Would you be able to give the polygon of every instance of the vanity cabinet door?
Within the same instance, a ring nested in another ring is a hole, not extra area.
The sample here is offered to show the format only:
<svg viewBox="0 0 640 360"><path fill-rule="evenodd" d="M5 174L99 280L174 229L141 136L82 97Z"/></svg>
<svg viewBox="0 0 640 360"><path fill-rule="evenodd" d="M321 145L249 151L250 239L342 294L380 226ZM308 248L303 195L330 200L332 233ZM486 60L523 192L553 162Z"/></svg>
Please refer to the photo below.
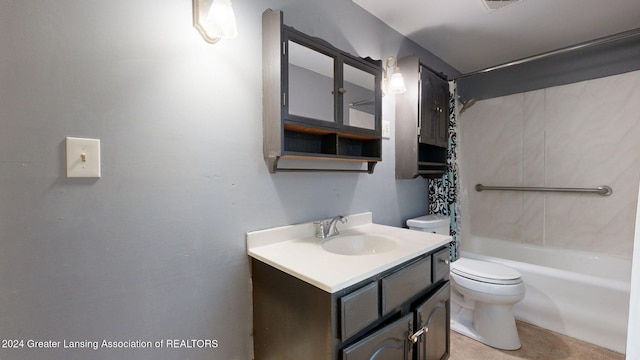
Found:
<svg viewBox="0 0 640 360"><path fill-rule="evenodd" d="M411 346L409 345L408 338L412 325L413 315L409 314L358 342L342 350L342 360L406 360L411 359Z"/></svg>
<svg viewBox="0 0 640 360"><path fill-rule="evenodd" d="M416 326L419 330L424 327L428 329L418 338L417 347L417 360L443 360L449 358L450 348L450 287L448 281L426 301L416 308Z"/></svg>

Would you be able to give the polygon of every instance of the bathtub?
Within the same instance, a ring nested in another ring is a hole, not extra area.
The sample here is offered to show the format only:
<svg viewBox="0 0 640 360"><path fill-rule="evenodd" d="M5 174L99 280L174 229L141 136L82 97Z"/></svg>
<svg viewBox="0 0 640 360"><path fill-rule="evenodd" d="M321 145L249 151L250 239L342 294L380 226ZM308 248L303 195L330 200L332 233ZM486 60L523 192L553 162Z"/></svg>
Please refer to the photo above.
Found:
<svg viewBox="0 0 640 360"><path fill-rule="evenodd" d="M525 298L514 306L514 314L516 319L604 347L622 353L626 351L626 339L629 308L631 260L591 253L520 244L507 241L475 237L464 237L461 256L501 263L516 269L521 273L526 286Z"/></svg>

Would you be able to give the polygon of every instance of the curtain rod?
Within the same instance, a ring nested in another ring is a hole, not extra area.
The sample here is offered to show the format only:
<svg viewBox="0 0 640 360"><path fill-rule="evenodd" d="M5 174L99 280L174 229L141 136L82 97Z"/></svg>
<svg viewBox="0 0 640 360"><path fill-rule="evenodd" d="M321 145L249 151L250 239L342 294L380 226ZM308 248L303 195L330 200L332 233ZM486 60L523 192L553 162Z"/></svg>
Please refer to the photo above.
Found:
<svg viewBox="0 0 640 360"><path fill-rule="evenodd" d="M543 59L548 57L598 45L604 44L610 42L624 39L635 36L640 35L640 28L636 28L631 30L599 38L593 40L562 48L527 57L479 70L464 74L454 79L455 80L463 79L471 76L490 72L492 71L526 63L531 61Z"/></svg>

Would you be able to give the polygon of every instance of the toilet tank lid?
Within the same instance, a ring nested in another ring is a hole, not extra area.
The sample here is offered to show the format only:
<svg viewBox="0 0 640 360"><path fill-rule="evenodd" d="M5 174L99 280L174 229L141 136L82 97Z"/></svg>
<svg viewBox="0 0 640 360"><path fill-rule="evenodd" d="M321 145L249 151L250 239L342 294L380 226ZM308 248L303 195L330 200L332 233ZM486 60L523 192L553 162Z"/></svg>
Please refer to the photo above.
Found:
<svg viewBox="0 0 640 360"><path fill-rule="evenodd" d="M436 228L449 225L450 221L450 217L448 215L434 214L432 215L427 215L412 219L407 220L407 226L412 227L423 229L427 229Z"/></svg>
<svg viewBox="0 0 640 360"><path fill-rule="evenodd" d="M466 258L460 258L451 263L451 271L460 275L463 276L467 274L477 278L500 280L515 280L520 279L521 275L517 270L504 265L491 262Z"/></svg>

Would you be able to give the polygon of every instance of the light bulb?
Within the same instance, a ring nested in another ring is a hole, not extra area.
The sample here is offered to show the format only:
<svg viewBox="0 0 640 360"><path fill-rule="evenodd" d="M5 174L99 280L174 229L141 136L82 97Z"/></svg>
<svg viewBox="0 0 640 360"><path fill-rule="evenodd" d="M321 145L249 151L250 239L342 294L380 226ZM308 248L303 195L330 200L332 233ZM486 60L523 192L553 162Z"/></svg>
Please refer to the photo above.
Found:
<svg viewBox="0 0 640 360"><path fill-rule="evenodd" d="M209 10L206 22L207 32L211 37L224 38L233 38L238 35L235 17L230 0L214 0Z"/></svg>
<svg viewBox="0 0 640 360"><path fill-rule="evenodd" d="M407 90L406 89L405 83L402 74L399 72L394 72L389 80L388 91L389 94L398 94L403 93Z"/></svg>

